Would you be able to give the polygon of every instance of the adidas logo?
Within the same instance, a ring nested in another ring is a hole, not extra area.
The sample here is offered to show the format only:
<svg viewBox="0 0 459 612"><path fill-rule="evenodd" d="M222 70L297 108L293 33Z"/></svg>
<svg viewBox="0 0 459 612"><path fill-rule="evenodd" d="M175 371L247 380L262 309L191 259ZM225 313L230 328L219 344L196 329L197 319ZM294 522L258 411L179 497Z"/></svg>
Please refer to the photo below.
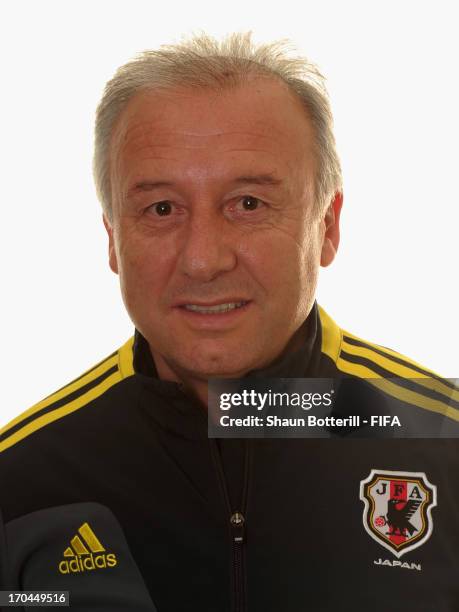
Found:
<svg viewBox="0 0 459 612"><path fill-rule="evenodd" d="M116 566L118 562L114 553L106 554L106 550L98 539L88 523L84 523L78 530L78 534L73 537L68 548L64 551L63 556L67 558L63 560L58 564L59 572L63 574L77 573Z"/></svg>

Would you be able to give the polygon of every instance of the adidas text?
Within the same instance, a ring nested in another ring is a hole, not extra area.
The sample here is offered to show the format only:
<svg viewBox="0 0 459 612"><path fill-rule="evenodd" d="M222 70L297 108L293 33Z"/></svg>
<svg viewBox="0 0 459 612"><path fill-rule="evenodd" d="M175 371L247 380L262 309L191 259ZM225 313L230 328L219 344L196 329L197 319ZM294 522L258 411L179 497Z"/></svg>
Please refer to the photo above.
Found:
<svg viewBox="0 0 459 612"><path fill-rule="evenodd" d="M76 557L69 561L63 559L59 564L59 570L61 574L77 573L116 566L117 562L116 555L112 553L108 554L103 554L93 555L92 553L83 557L80 556Z"/></svg>

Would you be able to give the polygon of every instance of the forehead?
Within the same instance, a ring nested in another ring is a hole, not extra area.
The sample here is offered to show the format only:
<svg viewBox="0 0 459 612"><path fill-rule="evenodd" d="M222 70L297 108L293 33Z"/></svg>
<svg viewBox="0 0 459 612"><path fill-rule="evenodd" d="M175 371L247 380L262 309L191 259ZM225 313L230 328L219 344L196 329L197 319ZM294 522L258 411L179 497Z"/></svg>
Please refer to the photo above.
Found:
<svg viewBox="0 0 459 612"><path fill-rule="evenodd" d="M156 169L173 173L174 168L183 173L185 167L194 176L219 176L233 166L264 165L266 171L292 172L297 167L313 166L314 135L311 123L299 100L284 83L273 79L259 78L248 84L244 84L235 88L219 91L208 89L177 88L164 90L150 90L139 93L131 99L114 128L111 149L111 163L124 178L138 178L147 170Z"/></svg>

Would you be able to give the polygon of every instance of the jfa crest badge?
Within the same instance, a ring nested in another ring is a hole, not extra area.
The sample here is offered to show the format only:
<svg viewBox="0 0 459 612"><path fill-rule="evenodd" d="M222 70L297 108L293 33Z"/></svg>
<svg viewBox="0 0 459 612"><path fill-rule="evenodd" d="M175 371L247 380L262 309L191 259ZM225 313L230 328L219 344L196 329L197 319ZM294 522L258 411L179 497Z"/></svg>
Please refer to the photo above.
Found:
<svg viewBox="0 0 459 612"><path fill-rule="evenodd" d="M373 469L368 477L360 482L360 498L364 503L363 523L366 530L371 537L399 558L404 554L420 546L427 541L432 532L433 526L431 511L437 504L436 486L431 484L423 472L403 472L379 470Z"/></svg>

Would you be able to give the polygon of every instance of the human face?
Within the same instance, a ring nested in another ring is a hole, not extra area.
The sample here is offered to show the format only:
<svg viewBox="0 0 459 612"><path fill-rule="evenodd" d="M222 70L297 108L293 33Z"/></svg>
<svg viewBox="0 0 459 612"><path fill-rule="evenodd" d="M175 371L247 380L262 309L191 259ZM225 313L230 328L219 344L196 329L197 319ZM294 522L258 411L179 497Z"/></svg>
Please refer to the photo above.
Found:
<svg viewBox="0 0 459 612"><path fill-rule="evenodd" d="M320 262L327 263L333 250L328 219L316 214L313 206L315 167L312 127L299 102L280 81L260 78L247 85L225 91L180 89L143 92L132 99L115 127L111 155L111 181L113 197L113 219L105 222L110 237L110 265L119 274L124 303L135 325L148 341L157 366L182 378L205 380L210 376L239 377L251 370L261 368L278 356L307 316L313 304Z"/></svg>

